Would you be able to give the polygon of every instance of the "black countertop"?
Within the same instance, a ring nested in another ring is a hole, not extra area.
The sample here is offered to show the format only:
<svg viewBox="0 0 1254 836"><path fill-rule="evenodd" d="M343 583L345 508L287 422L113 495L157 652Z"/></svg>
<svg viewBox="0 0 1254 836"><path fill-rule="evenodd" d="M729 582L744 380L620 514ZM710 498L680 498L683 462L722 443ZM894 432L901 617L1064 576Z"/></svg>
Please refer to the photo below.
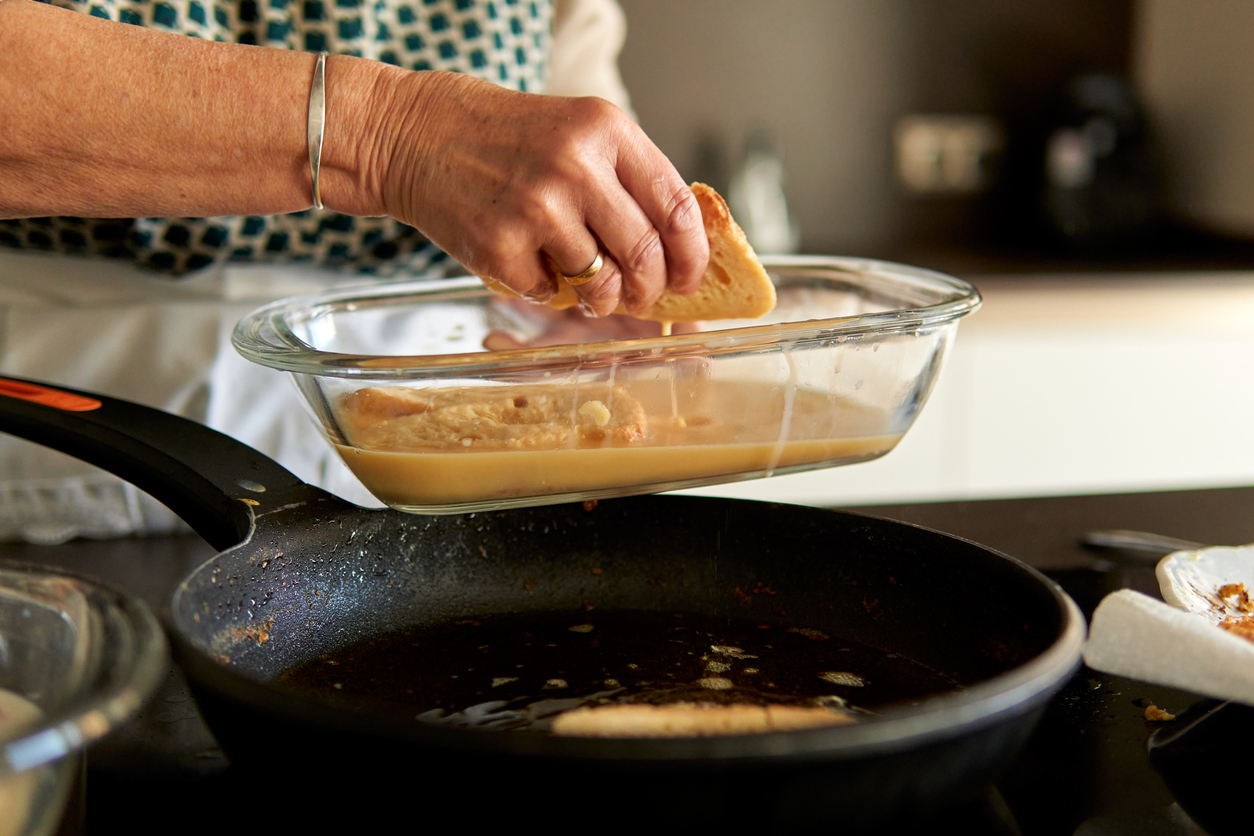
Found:
<svg viewBox="0 0 1254 836"><path fill-rule="evenodd" d="M941 825L974 834L1188 834L1229 832L1220 806L1196 794L1223 782L1188 780L1200 773L1190 762L1167 778L1151 762L1146 743L1185 726L1193 715L1210 711L1209 727L1239 735L1251 727L1252 708L1216 705L1189 693L1102 674L1085 668L1057 695L1025 749L1002 780L978 804L957 810ZM940 503L859 508L854 511L905 521L963 537L1021 559L1055 578L1089 615L1103 594L1127 586L1156 595L1152 560L1086 551L1078 542L1086 531L1103 528L1141 529L1201 542L1230 544L1254 541L1254 487L1116 495ZM230 766L205 725L181 675L173 667L166 682L137 720L91 750L80 821L89 832L172 832L170 815L186 810L203 829L242 826L249 818L238 788L232 785ZM193 535L107 541L77 541L57 546L0 543L0 557L69 567L122 587L159 609L179 579L213 551ZM1182 716L1172 724L1147 723L1143 709L1151 703ZM1207 753L1208 771L1220 775L1223 764Z"/></svg>

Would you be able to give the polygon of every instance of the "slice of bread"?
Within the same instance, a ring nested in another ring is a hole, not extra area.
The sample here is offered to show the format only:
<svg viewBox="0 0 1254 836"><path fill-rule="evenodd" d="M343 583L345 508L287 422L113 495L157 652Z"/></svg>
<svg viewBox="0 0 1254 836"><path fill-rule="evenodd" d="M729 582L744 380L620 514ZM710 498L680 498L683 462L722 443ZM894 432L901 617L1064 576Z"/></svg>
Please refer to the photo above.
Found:
<svg viewBox="0 0 1254 836"><path fill-rule="evenodd" d="M774 309L776 298L774 286L742 230L733 219L723 198L712 188L702 183L693 183L692 189L700 207L710 248L710 260L698 291L686 296L666 290L650 309L636 318L665 322L689 322L708 320L759 318ZM576 305L579 299L574 288L557 276L559 290L558 295L547 303L551 308L563 309ZM484 283L493 290L509 295L517 295L495 280L483 279ZM615 313L627 313L621 306Z"/></svg>
<svg viewBox="0 0 1254 836"><path fill-rule="evenodd" d="M773 705L764 706L737 704L721 706L711 706L687 703L664 705L638 704L615 704L577 708L558 715L552 723L552 733L563 736L594 737L698 737L762 733L824 727L855 722L854 718L844 713L817 707Z"/></svg>

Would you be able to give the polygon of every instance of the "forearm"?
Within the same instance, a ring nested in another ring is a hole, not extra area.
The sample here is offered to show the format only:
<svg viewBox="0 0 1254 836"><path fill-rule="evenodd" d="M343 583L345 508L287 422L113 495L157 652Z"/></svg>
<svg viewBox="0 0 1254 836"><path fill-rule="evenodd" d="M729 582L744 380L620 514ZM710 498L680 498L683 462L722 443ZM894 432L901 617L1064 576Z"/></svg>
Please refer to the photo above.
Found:
<svg viewBox="0 0 1254 836"><path fill-rule="evenodd" d="M218 43L109 22L26 0L0 0L0 217L67 215L92 217L194 216L283 213L308 208L312 201L306 138L306 113L315 57L308 53ZM333 55L327 67L327 123L320 179L322 197L328 207L352 214L382 214L379 160L383 154L375 113L388 107L400 71L374 62Z"/></svg>
<svg viewBox="0 0 1254 836"><path fill-rule="evenodd" d="M350 215L389 215L415 228L469 269L540 300L556 292L554 269L569 277L583 272L604 249L606 268L576 291L588 311L607 315L622 302L629 312L646 310L666 286L683 293L696 289L708 260L708 246L697 201L669 161L621 110L599 99L544 96L512 91L466 74L411 71L336 54L327 60L325 136L319 189L326 208ZM223 44L111 22L24 0L0 1L0 216L160 217L275 214L304 210L312 205L306 134L309 90L316 59L309 53Z"/></svg>

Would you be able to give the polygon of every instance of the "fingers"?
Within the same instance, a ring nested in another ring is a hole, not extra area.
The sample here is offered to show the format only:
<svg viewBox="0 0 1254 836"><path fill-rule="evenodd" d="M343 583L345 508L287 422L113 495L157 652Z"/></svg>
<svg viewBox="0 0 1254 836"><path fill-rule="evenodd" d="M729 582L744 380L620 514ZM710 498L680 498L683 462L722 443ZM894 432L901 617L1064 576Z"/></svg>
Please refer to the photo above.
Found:
<svg viewBox="0 0 1254 836"><path fill-rule="evenodd" d="M388 133L380 192L389 214L415 227L475 274L488 277L535 301L550 300L559 288L559 275L576 276L587 269L600 250L602 269L575 290L585 312L604 317L621 305L629 313L644 313L667 288L682 293L697 289L708 260L708 247L697 201L676 170L633 121L614 106L599 99L537 96L509 91L484 82L442 73L400 75L405 95L396 95L397 130Z"/></svg>
<svg viewBox="0 0 1254 836"><path fill-rule="evenodd" d="M656 337L661 335L661 323L617 315L590 320L571 309L557 311L547 307L527 305L516 300L511 304L518 306L517 313L527 325L522 332L491 331L484 337L483 346L486 350L497 351L571 344ZM701 329L693 323L674 323L674 333L689 333Z"/></svg>
<svg viewBox="0 0 1254 836"><path fill-rule="evenodd" d="M697 290L709 260L708 243L696 197L664 155L633 124L627 127L619 141L613 180L604 183L587 210L589 227L598 235L622 272L622 302L628 313L639 314L648 310L665 289L684 294Z"/></svg>
<svg viewBox="0 0 1254 836"><path fill-rule="evenodd" d="M697 289L708 263L709 249L700 208L691 190L661 151L638 128L627 136L620 146L616 170L619 180L660 240L659 250L664 253L668 288L678 293L689 293Z"/></svg>
<svg viewBox="0 0 1254 836"><path fill-rule="evenodd" d="M610 258L619 269L622 301L626 312L633 314L642 313L652 306L668 284L667 265L661 237L633 198L615 181L611 186L603 191L589 206L587 222L601 239Z"/></svg>
<svg viewBox="0 0 1254 836"><path fill-rule="evenodd" d="M579 286L595 279L600 272L604 263L604 257L600 250L598 249L588 267L576 273L568 274L558 270L559 277L572 286Z"/></svg>
<svg viewBox="0 0 1254 836"><path fill-rule="evenodd" d="M607 316L616 310L623 295L622 272L614 258L589 231L583 217L575 217L570 222L576 229L559 244L550 244L546 249L550 264L558 282L564 281L572 286L579 299L581 311L590 316ZM581 274L589 273L599 255L600 267L590 277L580 278Z"/></svg>
<svg viewBox="0 0 1254 836"><path fill-rule="evenodd" d="M617 311L620 301L625 299L623 273L611 255L603 255L602 267L594 278L582 284L574 285L575 292L579 299L580 310L588 316L601 317L607 316Z"/></svg>
<svg viewBox="0 0 1254 836"><path fill-rule="evenodd" d="M514 256L494 262L494 267L477 270L470 264L465 265L476 274L486 278L488 286L502 285L531 302L542 304L551 301L558 292L558 280L543 254L519 250Z"/></svg>
<svg viewBox="0 0 1254 836"><path fill-rule="evenodd" d="M559 276L579 276L601 252L602 268L586 283L571 283L585 313L603 317L622 307L628 314L642 314L652 306L665 289L686 293L697 290L708 262L708 245L697 199L669 161L631 120L616 108L598 99L575 100L572 121L562 128L568 142L559 152L565 163L560 181L548 181L543 198L531 215L549 229L543 248Z"/></svg>

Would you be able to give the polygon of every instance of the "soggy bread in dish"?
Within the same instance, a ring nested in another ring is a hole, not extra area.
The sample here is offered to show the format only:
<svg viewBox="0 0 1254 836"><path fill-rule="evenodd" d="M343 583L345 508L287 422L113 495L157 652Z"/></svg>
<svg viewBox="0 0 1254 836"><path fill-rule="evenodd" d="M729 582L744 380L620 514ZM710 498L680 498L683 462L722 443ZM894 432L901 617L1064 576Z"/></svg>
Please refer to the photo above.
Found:
<svg viewBox="0 0 1254 836"><path fill-rule="evenodd" d="M369 449L402 451L420 449L477 450L483 451L538 450L626 445L643 438L648 424L641 404L617 386L552 386L497 386L415 389L404 387L371 387L357 390L344 398L340 415L343 430L352 444Z"/></svg>
<svg viewBox="0 0 1254 836"><path fill-rule="evenodd" d="M650 309L636 318L665 322L689 322L708 320L759 318L774 309L776 302L774 286L742 230L732 218L725 201L713 188L701 183L693 183L692 189L700 207L710 247L710 260L698 291L686 296L666 290ZM574 288L557 276L559 292L548 304L552 308L563 309L577 305L578 299ZM484 283L492 290L510 295L517 295L496 280L484 278ZM616 313L626 313L621 306Z"/></svg>

